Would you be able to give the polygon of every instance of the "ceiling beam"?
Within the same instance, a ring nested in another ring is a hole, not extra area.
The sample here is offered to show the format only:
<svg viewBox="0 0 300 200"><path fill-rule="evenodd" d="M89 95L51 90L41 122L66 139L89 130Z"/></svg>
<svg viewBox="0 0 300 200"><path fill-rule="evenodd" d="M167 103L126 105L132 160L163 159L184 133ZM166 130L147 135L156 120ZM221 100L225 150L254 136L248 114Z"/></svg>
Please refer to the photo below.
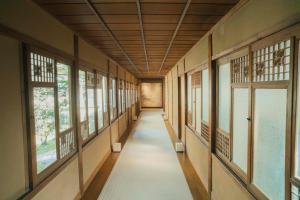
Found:
<svg viewBox="0 0 300 200"><path fill-rule="evenodd" d="M110 36L116 45L121 51L125 57L126 57L129 62L134 68L137 71L135 72L139 72L139 71L136 66L132 61L131 59L125 51L121 45L118 40L110 29L104 21L101 15L97 10L93 4L92 4L90 0L85 0L85 1L88 6L96 16L98 20L99 21Z"/></svg>
<svg viewBox="0 0 300 200"><path fill-rule="evenodd" d="M149 65L147 52L145 39L144 30L142 16L141 11L140 0L136 0L136 4L138 12L139 21L140 31L141 29L141 34L143 45L145 57L147 67L148 73L149 71Z"/></svg>
<svg viewBox="0 0 300 200"><path fill-rule="evenodd" d="M191 3L191 0L187 0L186 5L185 3L185 7L181 15L175 30L173 34L170 42L165 54L164 59L163 59L160 67L159 72L160 73L164 65L166 59L172 46L174 40L181 25L186 14L189 7Z"/></svg>

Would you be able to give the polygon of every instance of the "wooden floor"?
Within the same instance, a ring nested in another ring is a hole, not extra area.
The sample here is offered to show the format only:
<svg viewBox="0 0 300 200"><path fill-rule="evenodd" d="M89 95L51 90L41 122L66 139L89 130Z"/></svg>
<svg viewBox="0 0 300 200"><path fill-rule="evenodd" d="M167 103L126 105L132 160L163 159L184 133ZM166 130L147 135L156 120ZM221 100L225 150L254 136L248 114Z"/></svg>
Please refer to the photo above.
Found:
<svg viewBox="0 0 300 200"><path fill-rule="evenodd" d="M100 194L119 156L119 153L112 153L107 159L84 194L82 198L84 200L96 200ZM188 184L194 199L205 200L209 200L208 195L196 172L193 167L190 161L185 153L177 153L178 159L182 168ZM174 145L176 141L176 137L174 132L172 128L168 122L165 122L169 135ZM121 139L122 147L127 139L129 134L132 129L136 124L134 124L124 135Z"/></svg>

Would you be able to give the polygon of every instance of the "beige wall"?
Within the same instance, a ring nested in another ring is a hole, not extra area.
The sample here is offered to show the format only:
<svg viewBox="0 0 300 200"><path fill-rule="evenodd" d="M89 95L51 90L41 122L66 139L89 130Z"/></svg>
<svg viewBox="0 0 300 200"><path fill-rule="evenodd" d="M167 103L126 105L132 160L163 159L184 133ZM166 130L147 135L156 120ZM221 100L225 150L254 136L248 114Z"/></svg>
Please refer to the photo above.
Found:
<svg viewBox="0 0 300 200"><path fill-rule="evenodd" d="M212 182L213 180L212 188L212 198L215 200L231 200L235 199L244 200L254 200L254 199L248 192L230 173L220 161L219 159L214 156L213 155L212 166Z"/></svg>
<svg viewBox="0 0 300 200"><path fill-rule="evenodd" d="M7 36L0 35L0 61L1 65L0 70L0 91L2 95L0 99L1 108L0 125L0 156L1 160L0 169L0 199L15 199L27 192L28 185L27 168L26 158L24 133L26 132L23 126L23 111L21 95L21 79L20 46L23 36L17 40ZM25 38L31 38L44 46L49 46L62 52L72 56L74 50L73 45L73 39L74 33L30 0L2 0L0 3L0 24L13 30L25 36ZM69 163L48 183L32 198L35 199L73 199L79 195L79 178L78 159L76 154ZM87 185L94 175L96 171L102 164L110 152L110 140L111 134L114 141L119 141L118 120L110 128L108 129L96 137L84 147L83 154L83 174L84 184ZM79 55L81 59L89 63L101 71L107 71L107 57L100 51L83 40L79 38ZM125 113L120 121L121 132L124 133L127 126L127 119ZM113 73L116 73L115 63L112 67ZM128 74L129 78L133 79L133 76Z"/></svg>
<svg viewBox="0 0 300 200"><path fill-rule="evenodd" d="M167 101L168 107L168 119L171 125L173 125L173 89L172 84L173 80L172 79L172 75L171 71L170 71L167 76L168 76L167 81L168 79L168 86L167 84L168 88L167 87L168 91L168 103Z"/></svg>
<svg viewBox="0 0 300 200"><path fill-rule="evenodd" d="M0 23L29 36L33 38L65 52L69 54L73 54L73 32L59 22L49 14L34 3L30 0L0 0L0 11L1 15L0 19Z"/></svg>
<svg viewBox="0 0 300 200"><path fill-rule="evenodd" d="M118 124L118 120L117 120L113 122L110 127L111 137L111 142L112 144L116 142L118 142L119 138L119 134L118 130L119 130Z"/></svg>
<svg viewBox="0 0 300 200"><path fill-rule="evenodd" d="M204 62L207 61L208 57L208 41L207 37L205 37L200 40L192 47L190 51L189 50L185 56L184 55L185 61L185 72L187 72L195 68Z"/></svg>
<svg viewBox="0 0 300 200"><path fill-rule="evenodd" d="M201 180L207 191L208 191L208 147L202 142L200 140L189 128L186 128L186 152L193 166Z"/></svg>
<svg viewBox="0 0 300 200"><path fill-rule="evenodd" d="M32 198L35 200L52 200L56 199L71 200L75 199L75 198L79 193L79 185L78 164L78 158L76 158L65 168L52 180L36 195Z"/></svg>
<svg viewBox="0 0 300 200"><path fill-rule="evenodd" d="M80 37L78 41L79 51L79 58L91 64L96 67L97 67L97 69L101 71L106 72L108 71L108 60L106 56L99 50L94 47L82 39Z"/></svg>
<svg viewBox="0 0 300 200"><path fill-rule="evenodd" d="M20 64L18 59L19 55L19 42L13 39L0 35L0 57L1 62L0 71L0 90L1 94L0 101L1 106L0 125L1 134L0 135L0 156L1 160L0 169L0 199L15 199L26 191L26 177L24 144L24 140L22 120L22 113L20 70Z"/></svg>
<svg viewBox="0 0 300 200"><path fill-rule="evenodd" d="M120 115L118 122L119 120L119 128L118 133L119 131L118 135L119 133L119 138L121 138L125 132L127 128L127 115L125 112L124 115L123 113L121 117Z"/></svg>
<svg viewBox="0 0 300 200"><path fill-rule="evenodd" d="M88 144L84 147L82 155L83 171L83 177L85 185L89 183L89 179L93 178L93 177L98 169L99 171L99 166L101 166L107 157L110 153L110 132L109 128L108 128L104 130L104 131Z"/></svg>
<svg viewBox="0 0 300 200"><path fill-rule="evenodd" d="M235 9L229 16L218 23L212 33L212 43L213 57L225 51L235 48L236 45L252 40L256 37L262 37L267 31L274 30L283 25L288 26L300 20L300 3L296 0L250 0L239 9ZM177 126L173 118L175 107L172 106L177 95L169 94L178 89L169 85L175 82L169 78L175 79L175 76L170 76L170 73L174 71L178 65L178 75L182 74L182 71L187 72L194 69L207 61L208 57L208 38L206 35L196 43L177 63L168 73L165 77L168 81L168 85L166 93L168 93L168 105L173 107L173 109L168 108L169 121L175 131ZM214 200L250 199L252 198L247 191L221 163L216 157L213 157L213 177L212 181L213 197ZM186 143L186 152L202 182L207 189L208 183L208 148L190 129L185 128L186 137L183 134L182 141ZM178 123L185 124L184 119ZM184 100L185 96L180 98ZM185 106L184 101L182 106Z"/></svg>
<svg viewBox="0 0 300 200"><path fill-rule="evenodd" d="M172 86L173 90L172 95L172 120L173 128L175 132L177 135L178 137L178 125L179 127L178 120L178 74L177 67L174 67L171 72L172 74Z"/></svg>
<svg viewBox="0 0 300 200"><path fill-rule="evenodd" d="M297 16L299 20L300 12L300 5L299 1L295 0L250 0L248 3L222 23L218 24L217 28L213 33L213 55L219 54L219 53L236 45L241 42L245 41L251 37L256 36L263 31L267 30L280 23L285 22L292 21Z"/></svg>

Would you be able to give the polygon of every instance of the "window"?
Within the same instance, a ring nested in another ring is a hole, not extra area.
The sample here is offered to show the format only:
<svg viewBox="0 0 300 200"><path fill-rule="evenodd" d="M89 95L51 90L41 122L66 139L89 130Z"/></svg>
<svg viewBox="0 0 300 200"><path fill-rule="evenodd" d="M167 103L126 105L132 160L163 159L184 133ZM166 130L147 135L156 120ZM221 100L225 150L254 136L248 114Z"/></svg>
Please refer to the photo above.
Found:
<svg viewBox="0 0 300 200"><path fill-rule="evenodd" d="M193 107L192 90L192 77L193 76L189 75L187 77L187 122L188 126L192 127L193 126L192 123L192 115L193 117L192 111Z"/></svg>
<svg viewBox="0 0 300 200"><path fill-rule="evenodd" d="M79 70L79 82L80 110L81 130L81 134L83 141L87 140L90 136L94 135L96 130L95 119L95 111L96 107L95 100L95 76L93 72Z"/></svg>
<svg viewBox="0 0 300 200"><path fill-rule="evenodd" d="M34 169L34 173L43 177L51 171L47 170L50 166L58 165L58 161L65 159L76 151L75 138L73 129L72 112L72 105L71 96L72 92L71 83L71 67L65 63L50 56L46 56L34 51L29 53L30 60L29 93L29 97L32 103L31 114L34 117L30 119L33 127L31 127L32 135L35 141L35 148L33 149Z"/></svg>
<svg viewBox="0 0 300 200"><path fill-rule="evenodd" d="M125 105L126 107L125 102L125 84L124 80L120 80L119 83L119 93L118 91L119 99L119 115L125 112Z"/></svg>
<svg viewBox="0 0 300 200"><path fill-rule="evenodd" d="M208 71L206 68L205 70L193 72L189 73L187 77L187 115L188 113L187 120L188 118L187 124L191 129L207 142L208 142L209 139L208 134L208 88Z"/></svg>
<svg viewBox="0 0 300 200"><path fill-rule="evenodd" d="M130 108L131 102L130 104L131 99L130 98L130 86L129 82L126 82L126 96L127 102L126 100L127 107L125 108Z"/></svg>
<svg viewBox="0 0 300 200"><path fill-rule="evenodd" d="M86 72L81 70L79 70L79 91L80 117L80 126L82 139L84 140L88 138L88 134L87 121L87 111L86 86Z"/></svg>
<svg viewBox="0 0 300 200"><path fill-rule="evenodd" d="M285 191L284 193L285 183L285 144L286 122L287 89L256 89L255 92L254 127L253 154L253 182L269 199L280 200L284 199ZM269 103L276 100L276 103Z"/></svg>
<svg viewBox="0 0 300 200"><path fill-rule="evenodd" d="M88 134L90 135L94 134L96 129L95 120L95 74L90 72L87 72L87 98L88 116Z"/></svg>
<svg viewBox="0 0 300 200"><path fill-rule="evenodd" d="M124 113L126 110L126 101L125 86L125 82L123 79L122 84L122 112Z"/></svg>
<svg viewBox="0 0 300 200"><path fill-rule="evenodd" d="M119 84L118 93L118 115L120 116L122 113L122 80L119 79L118 84Z"/></svg>
<svg viewBox="0 0 300 200"><path fill-rule="evenodd" d="M104 108L103 101L104 103L103 90L103 76L101 74L97 74L97 89L96 87L97 95L97 116L98 126L98 130L101 130L104 126Z"/></svg>
<svg viewBox="0 0 300 200"><path fill-rule="evenodd" d="M219 79L218 84L219 82L218 89L218 106L218 114L219 112L218 119L218 128L225 132L225 133L229 133L230 115L230 93L231 95L230 88L230 65L231 64L227 63L219 66Z"/></svg>
<svg viewBox="0 0 300 200"><path fill-rule="evenodd" d="M248 88L234 88L233 95L233 139L232 137L233 152L232 161L245 173L247 173L247 161L248 155L247 157L248 149L247 151L248 145L248 119L247 121L248 113Z"/></svg>
<svg viewBox="0 0 300 200"><path fill-rule="evenodd" d="M244 182L249 190L259 197L264 196L269 199L280 200L285 199L286 192L292 191L285 191L286 185L291 177L286 177L288 157L290 153L286 145L288 135L287 130L291 130L291 125L287 120L292 114L287 112L291 108L289 100L291 80L290 65L290 41L288 39L283 41L272 43L273 41L269 40L265 41L260 41L249 48L243 49L217 61L217 117L216 140L216 152L219 158L223 160ZM252 66L250 66L249 57L250 49L252 52ZM297 156L296 156L295 176L297 176ZM295 188L294 193L298 194ZM251 137L251 141L247 140ZM271 43L266 46L266 43Z"/></svg>
<svg viewBox="0 0 300 200"><path fill-rule="evenodd" d="M102 81L103 85L102 83L103 89L103 113L104 123L104 127L108 126L109 124L108 107L108 80L106 76L102 76Z"/></svg>
<svg viewBox="0 0 300 200"><path fill-rule="evenodd" d="M116 97L117 93L115 92L117 92L116 87L116 78L110 78L110 90L109 88L110 96L109 94L110 99L109 103L110 107L110 119L112 122L115 118L116 120L117 114L117 108Z"/></svg>

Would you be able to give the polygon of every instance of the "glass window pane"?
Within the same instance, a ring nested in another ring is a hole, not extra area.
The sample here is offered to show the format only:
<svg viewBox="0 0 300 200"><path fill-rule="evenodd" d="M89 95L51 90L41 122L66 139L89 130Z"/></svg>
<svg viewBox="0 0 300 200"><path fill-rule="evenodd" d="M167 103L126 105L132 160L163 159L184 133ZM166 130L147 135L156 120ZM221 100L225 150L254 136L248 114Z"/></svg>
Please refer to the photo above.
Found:
<svg viewBox="0 0 300 200"><path fill-rule="evenodd" d="M199 133L201 133L201 89L202 88L198 87L195 89L196 99L196 120L195 118L196 126L196 131Z"/></svg>
<svg viewBox="0 0 300 200"><path fill-rule="evenodd" d="M45 169L57 160L56 143L56 128L55 119L54 92L54 88L35 87L33 90L33 102L35 130L36 153L37 169L37 173L39 173Z"/></svg>
<svg viewBox="0 0 300 200"><path fill-rule="evenodd" d="M192 79L191 75L188 75L187 86L187 103L188 109L187 107L188 113L188 124L191 125L192 125Z"/></svg>
<svg viewBox="0 0 300 200"><path fill-rule="evenodd" d="M103 98L102 88L97 88L97 106L98 122L98 129L101 129L103 126L103 102L102 98Z"/></svg>
<svg viewBox="0 0 300 200"><path fill-rule="evenodd" d="M202 120L208 123L208 114L209 106L208 102L209 96L209 85L208 70L206 69L202 71Z"/></svg>
<svg viewBox="0 0 300 200"><path fill-rule="evenodd" d="M67 129L71 128L71 108L70 95L71 89L70 91L71 86L70 77L70 66L61 63L57 63L57 80L58 98L59 116L59 120L60 132L61 132Z"/></svg>
<svg viewBox="0 0 300 200"><path fill-rule="evenodd" d="M254 121L254 125L253 168L253 183L269 198L273 200L283 200L285 192L285 145L286 123L287 89L255 89L255 100ZM272 102L276 101L276 103Z"/></svg>
<svg viewBox="0 0 300 200"><path fill-rule="evenodd" d="M233 162L237 165L246 173L247 171L247 152L248 142L248 119L247 121L248 113L248 89L246 88L236 88L234 89L233 104Z"/></svg>
<svg viewBox="0 0 300 200"><path fill-rule="evenodd" d="M107 79L104 75L102 80L103 82L103 98L104 102L103 100L104 106L104 112L107 112L108 108L107 103Z"/></svg>
<svg viewBox="0 0 300 200"><path fill-rule="evenodd" d="M79 70L79 96L80 100L79 98L80 104L80 121L82 122L86 120L86 73L83 71Z"/></svg>
<svg viewBox="0 0 300 200"><path fill-rule="evenodd" d="M218 111L218 127L227 133L229 133L229 129L230 109L230 65L231 64L228 63L221 65L219 67L219 81L218 85L219 91L218 106L219 104Z"/></svg>
<svg viewBox="0 0 300 200"><path fill-rule="evenodd" d="M88 88L87 93L88 91L88 108L89 130L89 134L91 134L95 132L95 107L94 100L95 102L94 95L94 89L92 88Z"/></svg>

